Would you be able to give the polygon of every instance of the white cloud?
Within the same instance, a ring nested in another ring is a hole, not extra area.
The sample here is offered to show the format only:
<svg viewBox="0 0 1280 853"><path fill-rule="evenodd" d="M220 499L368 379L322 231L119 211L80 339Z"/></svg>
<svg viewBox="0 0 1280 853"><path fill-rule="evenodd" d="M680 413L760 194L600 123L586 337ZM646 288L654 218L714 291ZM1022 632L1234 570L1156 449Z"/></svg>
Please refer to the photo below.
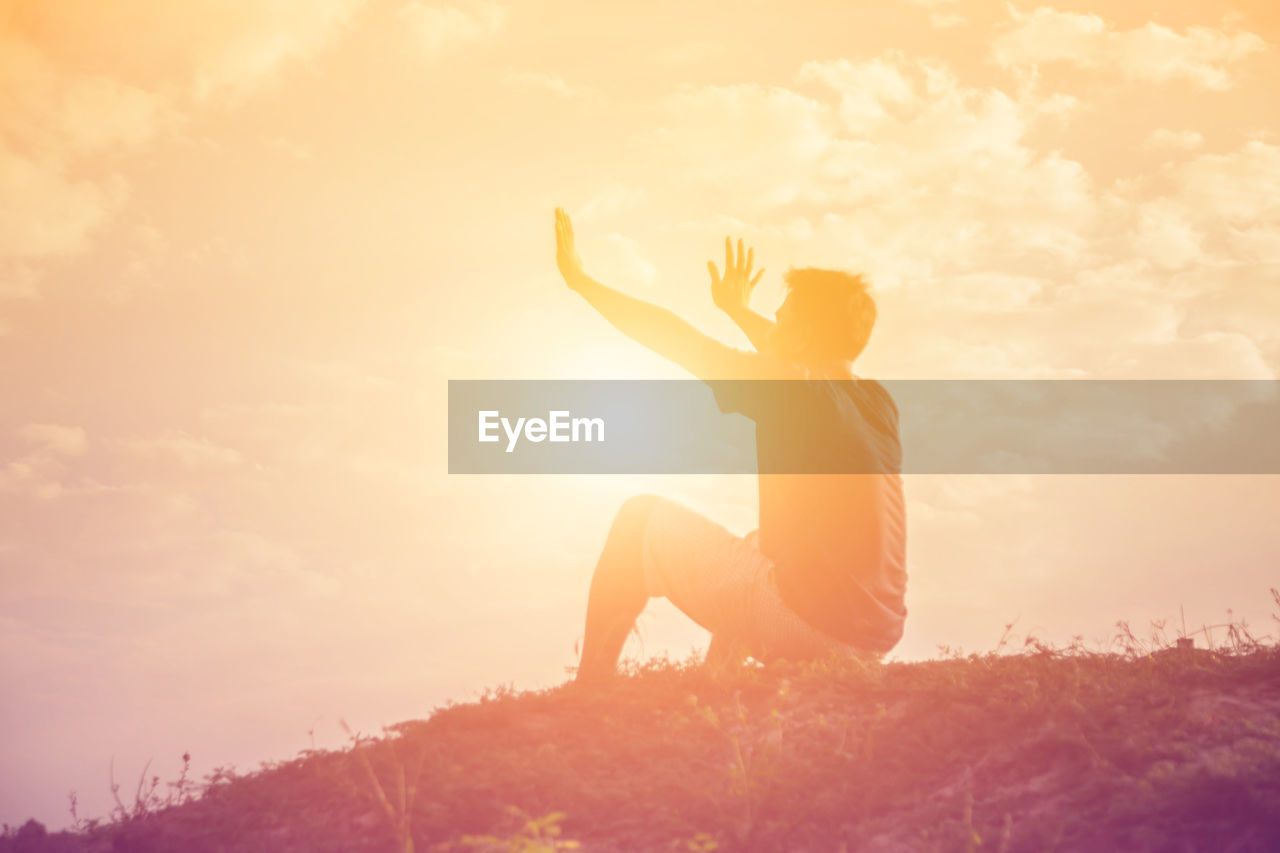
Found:
<svg viewBox="0 0 1280 853"><path fill-rule="evenodd" d="M357 364L340 361L301 360L292 363L293 367L317 386L324 389L326 393L340 392L361 394L394 391L397 387L395 380L367 371Z"/></svg>
<svg viewBox="0 0 1280 853"><path fill-rule="evenodd" d="M1200 257L1202 236L1191 220L1191 212L1175 201L1165 198L1143 203L1137 209L1137 226L1133 238L1133 245L1138 256L1146 259L1156 266L1165 269L1175 269L1187 266Z"/></svg>
<svg viewBox="0 0 1280 853"><path fill-rule="evenodd" d="M1280 146L1253 139L1235 151L1224 154L1205 154L1177 168L1172 174L1179 184L1179 191L1190 207L1208 218L1220 218L1237 227L1257 223L1261 220L1280 225Z"/></svg>
<svg viewBox="0 0 1280 853"><path fill-rule="evenodd" d="M19 434L27 440L56 454L68 456L76 456L84 453L88 445L86 430L80 427L71 427L55 424L30 424L19 429Z"/></svg>
<svg viewBox="0 0 1280 853"><path fill-rule="evenodd" d="M171 126L179 125L199 101L217 95L246 96L289 62L313 53L333 39L361 0L282 0L275 2L200 0L179 4L156 0L121 0L111 3L18 4L0 0L0 19L7 23L0 35L0 260L25 259L29 262L84 251L97 231L125 206L130 195L127 180L114 173L85 176L84 163L91 155L145 147ZM33 278L20 288L25 294Z"/></svg>
<svg viewBox="0 0 1280 853"><path fill-rule="evenodd" d="M1257 35L1245 32L1231 32L1205 27L1192 27L1181 33L1152 22L1132 30L1116 30L1098 15L1061 11L1047 6L1026 14L1011 7L1012 22L994 39L992 52L996 62L1005 67L1065 62L1081 68L1116 71L1129 80L1158 83L1180 80L1204 89L1221 90L1233 85L1227 67L1266 49L1266 43Z"/></svg>
<svg viewBox="0 0 1280 853"><path fill-rule="evenodd" d="M14 261L0 262L0 299L33 299L37 294L38 274L28 265Z"/></svg>
<svg viewBox="0 0 1280 853"><path fill-rule="evenodd" d="M936 287L939 292L945 294L949 304L957 310L966 310L980 312L998 312L1025 309L1033 300L1047 292L1051 285L1047 279L1040 277L993 272L989 273L968 273L947 277L938 281Z"/></svg>
<svg viewBox="0 0 1280 853"><path fill-rule="evenodd" d="M823 263L859 266L885 287L939 273L973 272L990 257L1064 256L1078 251L1095 206L1088 177L1081 166L1054 152L1038 153L1025 138L1043 114L1046 99L1030 94L1015 98L999 90L964 87L945 66L891 55L863 62L808 63L799 71L799 82L820 84L822 91L810 97L786 89L740 86L682 90L664 101L664 131L656 141L667 146L695 180L709 185L719 208L772 219L806 214L815 235L808 252L825 245Z"/></svg>
<svg viewBox="0 0 1280 853"><path fill-rule="evenodd" d="M36 457L9 461L0 466L0 494L8 492L20 494L42 501L56 499L63 491L63 487L47 464L47 457Z"/></svg>
<svg viewBox="0 0 1280 853"><path fill-rule="evenodd" d="M1163 128L1159 128L1152 132L1146 142L1147 147L1159 150L1190 151L1202 148L1205 139L1200 133L1190 130L1175 131Z"/></svg>
<svg viewBox="0 0 1280 853"><path fill-rule="evenodd" d="M128 185L117 176L98 181L71 178L61 162L42 162L24 157L4 148L0 142L0 258L34 259L79 251L87 245L90 235L124 204L128 196Z"/></svg>
<svg viewBox="0 0 1280 853"><path fill-rule="evenodd" d="M506 15L505 6L491 0L477 0L459 5L448 3L428 3L421 0L412 0L401 7L400 15L409 25L424 51L430 55L438 55L451 49L494 39L501 31Z"/></svg>
<svg viewBox="0 0 1280 853"><path fill-rule="evenodd" d="M575 223L587 223L609 218L634 208L644 200L645 192L643 188L630 186L613 181L607 181L602 187L591 195L585 202L574 209L573 214Z"/></svg>
<svg viewBox="0 0 1280 853"><path fill-rule="evenodd" d="M604 236L605 245L607 249L600 258L593 258L593 264L598 261L599 267L606 278L628 283L646 288L651 287L658 279L658 268L648 259L638 241L618 233L611 233Z"/></svg>
<svg viewBox="0 0 1280 853"><path fill-rule="evenodd" d="M584 97L595 93L594 89L584 86L577 86L569 84L561 77L541 72L527 71L509 73L504 81L507 86L519 90L526 90L545 91L557 96L565 98Z"/></svg>
<svg viewBox="0 0 1280 853"><path fill-rule="evenodd" d="M931 25L937 28L949 28L966 23L966 19L953 11L944 11L953 9L959 0L903 0L906 4L920 8L929 12L929 18Z"/></svg>
<svg viewBox="0 0 1280 853"><path fill-rule="evenodd" d="M89 153L118 145L137 145L151 138L163 113L165 97L103 74L90 74L61 65L34 36L25 36L21 30L11 29L0 33L0 124L11 145L35 158L45 154Z"/></svg>
<svg viewBox="0 0 1280 853"><path fill-rule="evenodd" d="M829 104L784 88L742 84L732 86L684 87L659 102L661 125L648 142L669 154L674 161L686 168L694 180L715 186L725 194L726 207L740 206L745 210L769 208L796 200L804 191L816 191L818 160L832 140L835 114Z"/></svg>
<svg viewBox="0 0 1280 853"><path fill-rule="evenodd" d="M122 447L141 458L176 464L183 469L192 471L221 469L239 464L243 458L238 451L180 431L173 431L160 436L122 441Z"/></svg>
<svg viewBox="0 0 1280 853"><path fill-rule="evenodd" d="M317 53L339 37L364 0L277 0L267 3L239 0L234 4L210 1L222 25L203 37L190 34L195 42L194 95L201 100L221 93L241 97L249 95L289 64Z"/></svg>
<svg viewBox="0 0 1280 853"><path fill-rule="evenodd" d="M885 119L892 107L911 105L917 101L917 92L905 75L902 56L894 55L890 58L880 58L857 63L844 59L825 62L809 62L802 66L797 78L803 82L816 81L840 93L840 117L851 128L856 128L860 123Z"/></svg>
<svg viewBox="0 0 1280 853"><path fill-rule="evenodd" d="M73 486L68 480L67 474L71 460L84 454L88 446L87 434L83 428L46 423L42 424L29 424L18 429L17 434L29 445L33 446L0 465L0 493L14 493L41 501L54 500L65 494L96 489L96 485L86 482Z"/></svg>
<svg viewBox="0 0 1280 853"><path fill-rule="evenodd" d="M684 88L662 102L664 131L654 142L666 145L705 200L706 211L690 211L689 226L722 233L728 210L745 224L736 229L804 253L781 261L850 268L868 273L882 302L882 326L867 352L893 375L1059 377L1259 377L1280 367L1280 334L1258 332L1259 299L1280 279L1280 148L1256 139L1231 153L1204 154L1154 167L1155 174L1100 187L1084 167L1033 136L1070 114L1076 100L1025 86L1016 91L966 86L943 65L890 54L877 59L805 64L798 83L818 85L811 93L759 86ZM1214 292L1254 293L1238 299L1254 313L1223 297L1212 312L1189 316L1183 306Z"/></svg>

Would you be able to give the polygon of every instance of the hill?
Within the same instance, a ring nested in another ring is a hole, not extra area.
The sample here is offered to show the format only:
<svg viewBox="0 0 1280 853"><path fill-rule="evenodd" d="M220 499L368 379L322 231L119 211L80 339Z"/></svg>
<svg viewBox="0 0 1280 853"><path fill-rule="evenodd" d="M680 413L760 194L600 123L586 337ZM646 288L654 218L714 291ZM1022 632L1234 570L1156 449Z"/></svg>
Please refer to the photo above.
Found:
<svg viewBox="0 0 1280 853"><path fill-rule="evenodd" d="M1229 653L1184 649L1112 654L1033 647L1024 653L958 657L920 663L780 665L716 673L690 663L657 663L633 669L607 690L583 693L570 685L538 692L493 691L476 703L444 707L426 719L393 726L378 739L357 737L346 751L312 752L248 775L214 774L195 798L185 783L166 798L140 790L109 823L51 835L35 824L5 833L0 853L115 851L228 851L583 850L1043 851L1280 849L1280 649L1255 645Z"/></svg>

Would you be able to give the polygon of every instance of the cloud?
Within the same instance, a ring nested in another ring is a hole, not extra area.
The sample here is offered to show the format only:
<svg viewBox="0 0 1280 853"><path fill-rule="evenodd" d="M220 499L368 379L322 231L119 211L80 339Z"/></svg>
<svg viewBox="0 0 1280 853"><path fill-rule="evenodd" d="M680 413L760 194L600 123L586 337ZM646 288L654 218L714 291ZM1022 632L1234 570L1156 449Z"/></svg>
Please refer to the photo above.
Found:
<svg viewBox="0 0 1280 853"><path fill-rule="evenodd" d="M661 125L646 141L666 151L696 181L730 192L726 207L741 201L746 209L766 208L796 200L805 188L812 187L816 161L831 143L833 115L829 104L788 89L751 84L726 86L684 87L659 102ZM749 189L750 198L742 198L733 188Z"/></svg>
<svg viewBox="0 0 1280 853"><path fill-rule="evenodd" d="M1038 153L1026 139L1040 118L1061 111L1061 101L1036 95L1012 96L1000 90L966 87L942 64L890 54L870 61L807 62L798 72L797 83L818 85L814 95L775 87L710 87L681 90L663 101L664 129L659 138L687 166L689 177L707 186L718 209L739 210L756 219L809 218L813 228L809 251L828 246L832 253L808 262L860 266L885 288L945 271L955 273L974 271L995 254L1008 259L1070 255L1082 247L1081 233L1096 212L1089 179L1082 167L1055 152Z"/></svg>
<svg viewBox="0 0 1280 853"><path fill-rule="evenodd" d="M124 448L140 458L174 464L187 471L206 471L227 468L237 465L244 459L238 451L180 431L172 431L160 436L122 441Z"/></svg>
<svg viewBox="0 0 1280 853"><path fill-rule="evenodd" d="M75 456L83 454L88 447L87 433L82 427L71 427L55 424L30 424L19 429L19 435L31 442L53 453L66 456Z"/></svg>
<svg viewBox="0 0 1280 853"><path fill-rule="evenodd" d="M906 4L926 10L930 13L929 18L931 25L937 28L950 28L966 23L966 19L953 11L943 11L953 9L958 0L903 0Z"/></svg>
<svg viewBox="0 0 1280 853"><path fill-rule="evenodd" d="M1206 27L1192 27L1181 33L1152 22L1131 30L1116 30L1098 15L1062 11L1043 6L1028 14L1011 7L1012 24L1004 28L993 42L992 53L997 63L1005 67L1030 66L1060 62L1082 68L1117 72L1128 80L1157 83L1183 81L1203 89L1220 90L1232 87L1228 67L1266 49L1266 43L1254 33L1225 31Z"/></svg>
<svg viewBox="0 0 1280 853"><path fill-rule="evenodd" d="M32 424L17 428L16 433L29 446L26 451L13 454L12 458L0 465L0 493L14 493L43 501L52 500L70 492L95 489L94 484L82 482L78 487L67 482L69 463L72 458L83 456L88 446L87 432L83 428L54 424Z"/></svg>
<svg viewBox="0 0 1280 853"><path fill-rule="evenodd" d="M196 41L196 57L193 80L193 93L198 100L224 94L246 97L290 64L313 55L339 38L364 0L276 0L270 4L245 0L230 3L202 0L214 8L222 25Z"/></svg>
<svg viewBox="0 0 1280 853"><path fill-rule="evenodd" d="M853 63L846 59L822 62L809 62L802 66L798 75L800 81L817 81L841 94L840 110L841 118L851 126L863 121L873 121L886 118L889 114L888 110L896 105L912 105L918 103L916 88L908 79L909 69L899 55Z"/></svg>
<svg viewBox="0 0 1280 853"><path fill-rule="evenodd" d="M70 178L63 163L31 160L5 148L0 142L0 258L32 260L79 251L87 246L89 236L123 205L128 196L128 185L116 175L99 181ZM14 290L29 292L33 280L27 273Z"/></svg>
<svg viewBox="0 0 1280 853"><path fill-rule="evenodd" d="M176 104L218 96L242 97L255 91L287 65L315 54L333 42L363 4L363 0L277 0L267 3L250 0L188 0L180 4L156 0L117 0L109 4L83 0L69 0L54 4L31 4L0 0L13 10L9 14L14 35L44 55L63 77L70 79L86 76L105 78L113 84L129 86ZM145 31L149 37L140 41L135 35Z"/></svg>
<svg viewBox="0 0 1280 853"><path fill-rule="evenodd" d="M611 279L645 288L652 287L659 277L657 267L650 261L637 241L631 238L618 233L611 233L604 236L604 245L607 249L598 259L599 266L605 276Z"/></svg>
<svg viewBox="0 0 1280 853"><path fill-rule="evenodd" d="M394 391L398 386L393 379L367 371L358 364L340 361L298 360L290 364L300 374L320 388L331 394L336 392L361 394Z"/></svg>
<svg viewBox="0 0 1280 853"><path fill-rule="evenodd" d="M422 48L429 55L438 55L452 49L493 39L501 32L506 15L506 7L490 0L476 0L460 5L445 3L428 3L421 0L412 0L400 7L400 16L408 23Z"/></svg>
<svg viewBox="0 0 1280 853"><path fill-rule="evenodd" d="M1263 295L1276 289L1280 231L1280 149L1258 138L1231 152L1206 154L1153 166L1154 174L1104 185L1043 137L1071 119L1076 100L1023 83L1014 91L965 85L947 66L890 53L875 59L807 63L797 74L796 89L758 86L683 88L664 100L662 142L682 168L679 176L697 188L706 210L689 210L689 221L722 234L726 211L737 211L763 240L802 247L804 263L853 269L869 274L882 303L882 326L867 352L888 375L1019 377L1266 377L1280 367L1280 335L1259 330ZM1213 311L1188 314L1183 307L1216 293Z"/></svg>
<svg viewBox="0 0 1280 853"><path fill-rule="evenodd" d="M1261 140L1251 140L1233 152L1205 154L1170 172L1178 184L1178 193L1207 220L1221 219L1236 227L1251 225L1263 220L1270 224L1280 224L1280 147Z"/></svg>
<svg viewBox="0 0 1280 853"><path fill-rule="evenodd" d="M641 187L630 186L609 179L583 203L575 208L573 215L575 223L588 223L610 218L635 208L645 199L645 190Z"/></svg>
<svg viewBox="0 0 1280 853"><path fill-rule="evenodd" d="M509 73L504 81L507 86L514 89L525 90L545 91L562 98L582 97L594 94L595 90L589 87L569 85L561 77L541 72L523 71Z"/></svg>
<svg viewBox="0 0 1280 853"><path fill-rule="evenodd" d="M946 13L936 12L931 14L929 19L932 26L941 29L945 29L959 26L966 23L966 19L959 15L952 13Z"/></svg>
<svg viewBox="0 0 1280 853"><path fill-rule="evenodd" d="M1156 266L1165 269L1176 269L1185 267L1200 258L1202 236L1191 220L1191 212L1176 201L1164 197L1150 202L1141 203L1137 211L1136 229L1133 235L1133 246L1138 256L1146 259Z"/></svg>
<svg viewBox="0 0 1280 853"><path fill-rule="evenodd" d="M100 72L91 73L63 64L45 48L45 42L21 29L0 29L0 120L10 145L37 158L43 153L90 153L119 145L136 145L150 140L164 110L164 96Z"/></svg>
<svg viewBox="0 0 1280 853"><path fill-rule="evenodd" d="M1130 235L1133 252L1161 269L1182 269L1197 264L1219 277L1223 269L1234 268L1230 278L1238 283L1258 275L1256 286L1262 288L1267 275L1276 276L1275 265L1280 262L1280 157L1280 147L1255 139L1230 152L1205 154L1177 163L1166 163L1159 174L1170 190L1151 199L1133 198L1127 209L1129 223L1120 231Z"/></svg>
<svg viewBox="0 0 1280 853"><path fill-rule="evenodd" d="M929 12L929 19L932 26L942 29L958 26L967 22L965 18L953 11L946 11L954 8L959 0L903 0L906 4L920 8Z"/></svg>
<svg viewBox="0 0 1280 853"><path fill-rule="evenodd" d="M180 126L200 104L214 96L246 97L288 62L307 56L332 40L360 0L281 0L277 2L202 0L179 4L156 0L121 0L111 3L79 2L34 4L0 0L0 141L0 261L22 259L29 263L84 251L98 231L127 205L130 184L118 174L84 168L95 155L142 149L172 127ZM30 278L21 289L28 296L35 280Z"/></svg>
<svg viewBox="0 0 1280 853"><path fill-rule="evenodd" d="M1175 131L1163 128L1159 128L1152 132L1147 139L1146 144L1149 148L1160 150L1190 151L1202 148L1205 139L1200 133L1190 130Z"/></svg>

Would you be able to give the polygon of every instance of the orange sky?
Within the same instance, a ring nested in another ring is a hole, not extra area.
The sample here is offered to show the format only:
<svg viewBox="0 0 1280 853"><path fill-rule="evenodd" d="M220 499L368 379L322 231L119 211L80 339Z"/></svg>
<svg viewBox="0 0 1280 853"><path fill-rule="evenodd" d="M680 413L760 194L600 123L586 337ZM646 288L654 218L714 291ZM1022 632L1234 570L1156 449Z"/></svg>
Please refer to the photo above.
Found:
<svg viewBox="0 0 1280 853"><path fill-rule="evenodd" d="M774 308L787 266L832 265L866 273L878 290L881 320L859 371L884 378L1273 378L1280 363L1280 20L1271 3L1028 3L918 0L896 4L285 0L0 0L0 677L9 688L0 712L0 819L65 822L64 792L77 788L85 814L105 812L109 757L126 777L152 756L165 775L190 748L200 769L273 757L340 741L338 716L367 731L497 683L554 684L574 662L590 569L616 505L638 489L673 494L743 533L753 524L755 488L749 478L450 478L445 474L444 405L447 378L678 376L674 370L621 338L562 286L554 268L551 208L568 208L590 273L676 309L726 341L746 345L710 304L705 267L729 232L752 241L765 274L758 307ZM1266 477L908 477L910 616L898 658L993 647L1007 621L1050 641L1106 638L1117 619L1222 622L1229 607L1265 630L1279 534L1267 531L1280 486ZM656 604L631 651L682 655L706 642L702 632Z"/></svg>

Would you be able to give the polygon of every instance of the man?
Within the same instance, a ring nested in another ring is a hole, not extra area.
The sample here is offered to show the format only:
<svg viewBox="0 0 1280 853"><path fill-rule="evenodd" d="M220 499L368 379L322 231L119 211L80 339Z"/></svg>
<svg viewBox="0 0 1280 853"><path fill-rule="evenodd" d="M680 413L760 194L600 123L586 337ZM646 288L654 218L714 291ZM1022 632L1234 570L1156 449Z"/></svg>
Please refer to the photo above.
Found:
<svg viewBox="0 0 1280 853"><path fill-rule="evenodd" d="M596 683L613 676L624 643L649 598L663 596L713 634L708 660L731 661L749 654L760 661L883 654L900 640L905 618L905 527L896 408L882 385L853 375L852 363L865 347L876 317L875 305L861 278L833 270L793 269L786 276L788 295L772 322L748 308L749 297L764 270L752 274L755 253L727 239L724 275L709 261L713 299L746 334L758 352L739 351L708 337L671 312L613 290L584 274L568 214L556 209L557 265L567 284L623 333L710 383L722 411L742 413L756 422L760 507L760 529L742 538L677 503L653 496L631 497L618 512L591 581L579 682Z"/></svg>

